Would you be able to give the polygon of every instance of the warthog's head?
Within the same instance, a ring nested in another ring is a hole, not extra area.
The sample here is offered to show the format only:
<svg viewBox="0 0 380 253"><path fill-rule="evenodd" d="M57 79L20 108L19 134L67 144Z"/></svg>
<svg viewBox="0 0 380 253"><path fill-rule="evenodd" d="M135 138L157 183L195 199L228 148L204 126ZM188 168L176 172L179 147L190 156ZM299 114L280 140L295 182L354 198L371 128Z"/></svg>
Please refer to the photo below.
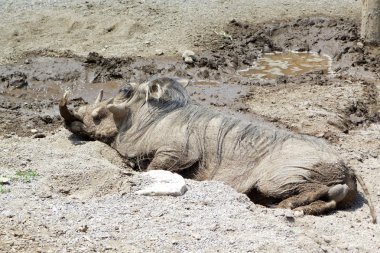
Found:
<svg viewBox="0 0 380 253"><path fill-rule="evenodd" d="M151 121L159 114L163 114L176 108L186 105L190 99L188 94L183 86L176 79L168 78L159 78L140 84L131 83L122 88L115 97L102 101L103 94L102 90L94 104L86 105L81 107L75 111L67 109L67 92L62 98L59 105L60 113L65 122L65 126L73 133L92 139L99 140L108 144L112 143L119 132L127 129L135 123L139 124Z"/></svg>
<svg viewBox="0 0 380 253"><path fill-rule="evenodd" d="M67 93L65 93L59 104L60 113L64 120L66 128L72 132L81 136L95 140L99 140L106 143L111 143L117 134L117 129L113 120L113 116L112 115L107 108L108 103L110 103L110 100L102 101L103 91L100 91L99 95L94 104L85 105L80 107L78 110L74 111L68 109L67 105L68 101L68 97Z"/></svg>

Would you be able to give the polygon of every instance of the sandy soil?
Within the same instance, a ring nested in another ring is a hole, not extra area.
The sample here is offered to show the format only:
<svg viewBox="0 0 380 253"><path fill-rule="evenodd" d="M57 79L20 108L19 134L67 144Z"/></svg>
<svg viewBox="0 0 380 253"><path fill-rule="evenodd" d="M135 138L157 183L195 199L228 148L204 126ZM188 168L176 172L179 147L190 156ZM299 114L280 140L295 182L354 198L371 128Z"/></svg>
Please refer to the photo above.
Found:
<svg viewBox="0 0 380 253"><path fill-rule="evenodd" d="M359 1L269 1L208 1L207 5L202 1L48 1L0 1L0 43L0 128L0 176L10 179L9 184L0 184L0 252L289 252L376 252L380 250L380 228L370 222L369 210L364 195L360 194L351 208L319 217L310 216L296 217L288 210L270 209L254 204L246 197L220 182L198 182L187 180L189 190L183 197L147 197L134 194L145 185L138 172L131 170L115 151L103 143L81 140L64 129L57 111L57 102L64 90L70 90L73 107L93 101L99 89L104 89L106 98L112 96L122 83L144 81L153 76L175 76L191 81L189 91L195 101L217 110L243 118L265 120L276 126L327 139L341 154L348 164L362 175L368 187L379 217L380 211L380 115L379 48L361 44L358 34ZM249 67L262 53L287 50L323 52L331 57L333 75L318 71L295 77L282 77L275 80L256 80L239 75L237 71ZM184 49L195 49L196 59L194 64L185 64L180 56Z"/></svg>
<svg viewBox="0 0 380 253"><path fill-rule="evenodd" d="M230 1L220 0L203 1L193 0L184 1L176 0L156 0L152 1L136 0L87 1L83 0L68 1L62 0L40 1L19 0L15 1L5 0L0 0L0 14L1 18L0 27L0 62L7 62L16 60L25 53L31 52L52 51L58 54L62 54L69 50L78 55L86 55L93 50L107 56L154 55L157 51L169 54L180 54L187 49L202 50L203 37L216 32L223 32L224 25L233 18L252 23L264 22L301 16L326 15L343 16L358 19L360 15L360 1L348 0L330 1L326 0L320 1L316 5L314 1L292 0L277 0L261 1L239 0Z"/></svg>

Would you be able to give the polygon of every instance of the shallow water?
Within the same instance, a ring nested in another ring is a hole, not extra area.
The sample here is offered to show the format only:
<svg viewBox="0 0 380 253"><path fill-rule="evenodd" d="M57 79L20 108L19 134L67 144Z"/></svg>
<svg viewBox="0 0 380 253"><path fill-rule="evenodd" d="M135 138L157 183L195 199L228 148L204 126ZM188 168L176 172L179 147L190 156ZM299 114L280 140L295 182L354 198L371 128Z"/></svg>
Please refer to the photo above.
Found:
<svg viewBox="0 0 380 253"><path fill-rule="evenodd" d="M238 73L245 77L251 77L259 79L275 79L280 76L294 76L303 74L309 72L320 70L325 71L327 74L330 70L331 64L331 58L328 56L315 53L302 53L289 51L287 52L283 52L266 54L255 63L253 67L244 70L240 70Z"/></svg>

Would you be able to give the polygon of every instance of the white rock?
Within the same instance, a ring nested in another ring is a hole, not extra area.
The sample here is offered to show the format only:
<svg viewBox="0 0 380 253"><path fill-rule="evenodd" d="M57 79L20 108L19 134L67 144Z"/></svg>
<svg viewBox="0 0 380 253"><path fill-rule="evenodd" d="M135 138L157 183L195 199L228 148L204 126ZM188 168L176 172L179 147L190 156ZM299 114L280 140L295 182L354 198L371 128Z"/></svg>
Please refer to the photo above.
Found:
<svg viewBox="0 0 380 253"><path fill-rule="evenodd" d="M193 51L189 50L185 50L182 55L182 57L186 64L187 63L193 63L195 59L195 53Z"/></svg>
<svg viewBox="0 0 380 253"><path fill-rule="evenodd" d="M10 181L10 179L5 177L1 177L0 175L0 184L8 184Z"/></svg>
<svg viewBox="0 0 380 253"><path fill-rule="evenodd" d="M189 57L185 57L184 60L185 63L190 64L194 62L193 58Z"/></svg>
<svg viewBox="0 0 380 253"><path fill-rule="evenodd" d="M304 212L302 210L300 211L294 211L294 217L303 217L304 216Z"/></svg>
<svg viewBox="0 0 380 253"><path fill-rule="evenodd" d="M294 220L295 216L291 210L287 209L286 209L284 213L285 218L289 221L294 222Z"/></svg>
<svg viewBox="0 0 380 253"><path fill-rule="evenodd" d="M180 196L184 194L187 190L186 184L184 178L181 176L168 171L160 170L153 170L141 174L148 177L149 177L153 180L153 184L152 184L145 188L136 192L136 193L141 195L156 196L161 196L165 195L174 196Z"/></svg>
<svg viewBox="0 0 380 253"><path fill-rule="evenodd" d="M182 55L182 58L190 57L193 58L195 57L195 53L193 51L189 50L185 50Z"/></svg>
<svg viewBox="0 0 380 253"><path fill-rule="evenodd" d="M156 51L155 49L155 54L159 56L164 55L164 53L161 49L157 49Z"/></svg>
<svg viewBox="0 0 380 253"><path fill-rule="evenodd" d="M361 42L358 42L357 45L359 48L363 48L364 46L365 45Z"/></svg>

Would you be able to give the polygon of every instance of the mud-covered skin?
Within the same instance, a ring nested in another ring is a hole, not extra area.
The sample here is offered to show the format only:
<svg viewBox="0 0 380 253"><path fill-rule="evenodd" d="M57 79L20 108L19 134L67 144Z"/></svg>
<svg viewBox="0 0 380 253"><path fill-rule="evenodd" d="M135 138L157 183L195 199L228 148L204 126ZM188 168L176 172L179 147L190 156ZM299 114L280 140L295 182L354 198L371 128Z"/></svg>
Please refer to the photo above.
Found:
<svg viewBox="0 0 380 253"><path fill-rule="evenodd" d="M247 122L214 112L192 102L185 88L173 78L157 78L144 83L128 85L114 98L103 102L97 101L94 106L88 106L65 116L66 103L61 104L60 111L71 131L100 140L114 140L110 143L123 157L136 159L150 157L148 170L163 169L180 173L192 171L193 178L200 180L217 180L225 182L240 192L247 193L254 201L255 197L250 194L255 191L265 198L280 200L279 207L292 209L314 215L321 214L335 209L339 206L348 206L353 202L357 192L355 173L345 165L330 147L323 141L309 136L297 135L261 122ZM107 139L108 131L116 126L117 130L116 139L114 130ZM112 113L115 126L111 123Z"/></svg>

